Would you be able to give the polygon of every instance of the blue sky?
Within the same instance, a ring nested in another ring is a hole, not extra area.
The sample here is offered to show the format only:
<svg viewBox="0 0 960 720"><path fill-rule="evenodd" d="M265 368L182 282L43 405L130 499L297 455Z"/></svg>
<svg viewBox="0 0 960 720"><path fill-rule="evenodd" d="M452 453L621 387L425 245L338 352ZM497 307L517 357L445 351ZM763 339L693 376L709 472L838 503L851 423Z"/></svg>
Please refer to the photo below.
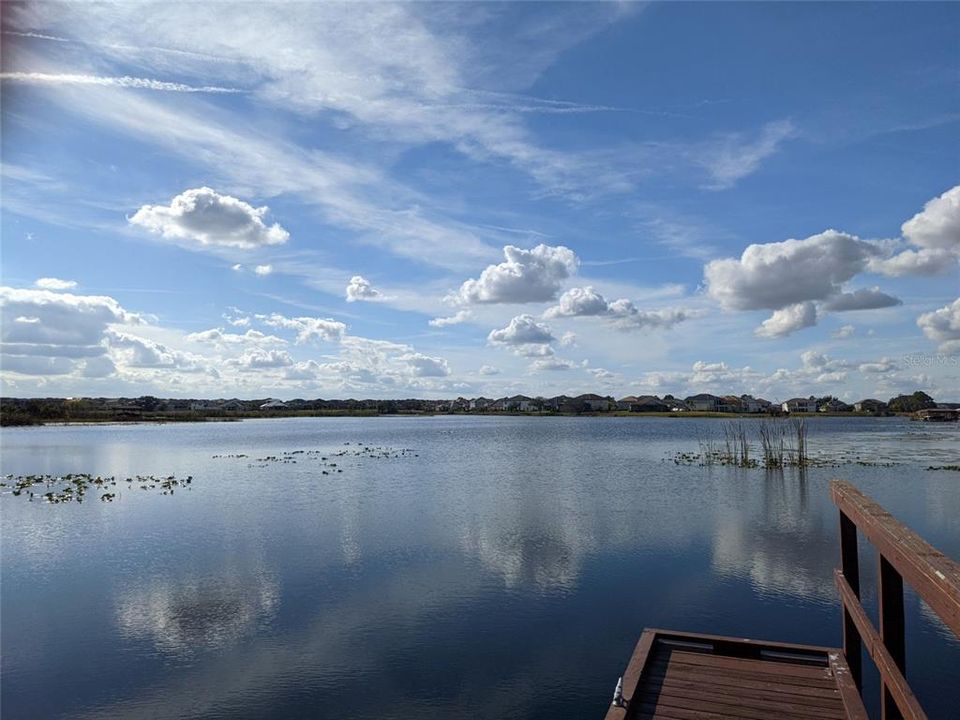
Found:
<svg viewBox="0 0 960 720"><path fill-rule="evenodd" d="M3 8L2 143L2 392L6 395L137 395L243 397L442 397L515 394L748 392L772 399L830 393L850 400L922 389L941 399L960 400L960 92L960 6L954 3L389 4L5 4Z"/></svg>

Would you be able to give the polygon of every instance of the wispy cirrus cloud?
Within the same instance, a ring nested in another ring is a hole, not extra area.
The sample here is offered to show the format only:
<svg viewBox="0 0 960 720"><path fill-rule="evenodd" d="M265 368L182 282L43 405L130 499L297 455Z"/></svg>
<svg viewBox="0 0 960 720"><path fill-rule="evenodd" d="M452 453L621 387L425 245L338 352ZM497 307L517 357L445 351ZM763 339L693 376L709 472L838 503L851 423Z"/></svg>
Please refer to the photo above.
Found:
<svg viewBox="0 0 960 720"><path fill-rule="evenodd" d="M0 81L39 85L88 85L151 90L155 91L189 93L234 94L246 92L241 89L217 86L196 86L182 83L170 82L149 78L126 76L102 76L85 74L28 72L2 72L0 76Z"/></svg>

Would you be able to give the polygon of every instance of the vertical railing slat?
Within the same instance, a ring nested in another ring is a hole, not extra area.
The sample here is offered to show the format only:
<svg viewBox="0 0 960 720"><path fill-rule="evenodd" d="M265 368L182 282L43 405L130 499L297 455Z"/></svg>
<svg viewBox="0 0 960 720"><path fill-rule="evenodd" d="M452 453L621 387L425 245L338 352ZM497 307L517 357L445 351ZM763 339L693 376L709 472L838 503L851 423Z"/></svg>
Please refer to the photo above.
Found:
<svg viewBox="0 0 960 720"><path fill-rule="evenodd" d="M859 561L856 526L844 512L840 510L840 525L841 571L849 585L859 600L860 594L860 584ZM843 608L843 649L850 672L858 689L862 694L862 643L860 635L848 610Z"/></svg>
<svg viewBox="0 0 960 720"><path fill-rule="evenodd" d="M905 677L905 620L903 582L902 577L882 554L878 553L879 632L881 640L901 672ZM881 679L881 708L883 720L902 720L902 716L889 690Z"/></svg>

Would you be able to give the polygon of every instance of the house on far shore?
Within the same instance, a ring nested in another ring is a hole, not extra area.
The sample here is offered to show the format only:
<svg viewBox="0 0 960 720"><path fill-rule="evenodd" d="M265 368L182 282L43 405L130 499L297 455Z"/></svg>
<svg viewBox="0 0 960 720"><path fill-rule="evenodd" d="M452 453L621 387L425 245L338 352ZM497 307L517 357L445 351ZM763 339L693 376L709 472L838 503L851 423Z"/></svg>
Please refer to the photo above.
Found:
<svg viewBox="0 0 960 720"><path fill-rule="evenodd" d="M822 404L818 409L819 412L848 412L852 410L852 406L835 398L831 398L831 399Z"/></svg>
<svg viewBox="0 0 960 720"><path fill-rule="evenodd" d="M286 407L286 403L278 399L269 399L264 403L260 405L260 409L262 410L281 409Z"/></svg>
<svg viewBox="0 0 960 720"><path fill-rule="evenodd" d="M592 412L603 411L607 411L616 406L615 402L610 397L604 397L594 394L584 394L574 398L575 401L584 405Z"/></svg>
<svg viewBox="0 0 960 720"><path fill-rule="evenodd" d="M765 399L759 398L755 398L750 395L742 395L740 398L740 404L741 412L750 413L761 413L766 412L770 409L771 403Z"/></svg>
<svg viewBox="0 0 960 720"><path fill-rule="evenodd" d="M662 398L662 402L673 412L684 412L688 410L688 407L682 399L674 397L673 395L667 394Z"/></svg>
<svg viewBox="0 0 960 720"><path fill-rule="evenodd" d="M818 411L816 398L812 397L808 398L794 398L786 401L781 404L781 408L784 412L791 413L815 413Z"/></svg>
<svg viewBox="0 0 960 720"><path fill-rule="evenodd" d="M516 412L529 412L537 409L537 404L534 399L523 395L517 395L504 400L506 410Z"/></svg>
<svg viewBox="0 0 960 720"><path fill-rule="evenodd" d="M685 398L685 403L690 410L695 411L707 411L712 412L717 411L721 401L719 397L710 394L703 393Z"/></svg>
<svg viewBox="0 0 960 720"><path fill-rule="evenodd" d="M865 399L858 402L854 403L854 410L857 412L870 412L875 413L887 411L887 403L874 399Z"/></svg>
<svg viewBox="0 0 960 720"><path fill-rule="evenodd" d="M646 395L644 396L628 396L617 401L617 409L632 412L668 412L671 410L670 406L655 396Z"/></svg>

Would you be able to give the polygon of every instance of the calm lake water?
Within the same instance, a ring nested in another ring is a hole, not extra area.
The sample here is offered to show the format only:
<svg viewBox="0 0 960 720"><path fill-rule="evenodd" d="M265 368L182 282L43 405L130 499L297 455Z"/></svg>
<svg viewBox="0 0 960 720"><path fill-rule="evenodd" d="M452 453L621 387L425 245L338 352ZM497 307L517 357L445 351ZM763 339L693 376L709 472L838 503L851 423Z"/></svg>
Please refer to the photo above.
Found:
<svg viewBox="0 0 960 720"><path fill-rule="evenodd" d="M698 440L722 434L722 423L710 419L439 417L292 419L224 423L9 429L2 432L2 473L191 474L194 483L167 496L118 483L118 500L106 504L91 490L85 502L53 505L4 494L0 499L2 518L2 710L4 718L602 718L618 677L644 625L824 645L840 644L840 615L831 573L837 561L837 513L828 499L827 480L838 476L852 481L940 549L960 558L960 473L926 467L960 463L960 426L919 424L896 419L815 419L808 438L816 454L898 464L888 468L854 464L784 473L673 464L674 453L698 450ZM909 679L932 718L960 718L960 644L911 593L907 598ZM299 450L354 451L358 443L413 451L398 457L336 457L339 473L308 453L295 455L296 463L255 460ZM874 559L863 556L865 602L874 605Z"/></svg>

